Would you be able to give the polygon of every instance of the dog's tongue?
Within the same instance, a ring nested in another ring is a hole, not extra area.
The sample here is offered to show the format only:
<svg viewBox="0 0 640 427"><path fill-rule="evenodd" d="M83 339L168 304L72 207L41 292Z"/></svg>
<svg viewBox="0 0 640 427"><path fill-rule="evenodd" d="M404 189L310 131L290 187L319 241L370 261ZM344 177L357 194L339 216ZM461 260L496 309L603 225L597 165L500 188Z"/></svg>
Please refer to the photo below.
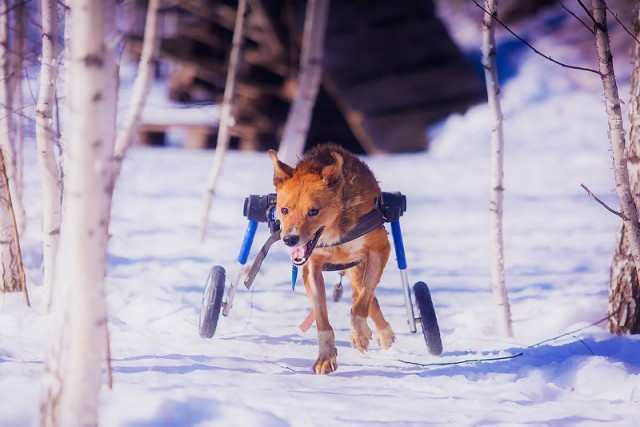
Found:
<svg viewBox="0 0 640 427"><path fill-rule="evenodd" d="M306 243L304 245L297 247L291 249L291 259L294 260L300 260L304 259L307 247Z"/></svg>

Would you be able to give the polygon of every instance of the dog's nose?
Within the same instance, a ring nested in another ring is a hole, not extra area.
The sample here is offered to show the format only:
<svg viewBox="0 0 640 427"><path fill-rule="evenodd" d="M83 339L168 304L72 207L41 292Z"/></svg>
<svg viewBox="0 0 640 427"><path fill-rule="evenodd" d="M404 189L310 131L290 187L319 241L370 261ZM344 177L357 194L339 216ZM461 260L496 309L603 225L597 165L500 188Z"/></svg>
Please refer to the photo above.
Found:
<svg viewBox="0 0 640 427"><path fill-rule="evenodd" d="M299 241L299 236L295 235L286 235L283 237L283 241L286 245L291 247L296 245Z"/></svg>

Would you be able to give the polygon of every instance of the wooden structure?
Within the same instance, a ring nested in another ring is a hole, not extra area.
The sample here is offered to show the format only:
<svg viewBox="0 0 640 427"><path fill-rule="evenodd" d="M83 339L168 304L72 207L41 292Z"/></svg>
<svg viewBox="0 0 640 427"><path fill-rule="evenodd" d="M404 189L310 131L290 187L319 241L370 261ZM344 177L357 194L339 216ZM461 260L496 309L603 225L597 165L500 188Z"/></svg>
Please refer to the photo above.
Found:
<svg viewBox="0 0 640 427"><path fill-rule="evenodd" d="M162 146L166 144L166 135L172 131L177 131L183 133L184 137L184 147L192 149L201 149L213 147L215 141L214 137L217 133L217 127L213 125L206 125L199 123L184 123L180 124L162 123L142 123L138 129L138 142L143 145Z"/></svg>
<svg viewBox="0 0 640 427"><path fill-rule="evenodd" d="M431 0L404 0L400 3L381 0L337 0L331 3L326 39L325 70L307 141L307 147L331 140L359 153L418 151L428 148L424 130L428 125L454 112L461 112L485 96L481 79L454 44L436 14ZM300 0L250 0L245 40L233 112L236 122L232 130L240 148L264 150L277 147L295 89L305 3ZM232 0L169 0L163 11L164 28L161 46L161 60L171 63L168 81L170 99L178 102L219 102L222 95L237 4ZM135 56L142 31L138 28L132 33L130 47ZM144 11L144 0L138 6Z"/></svg>

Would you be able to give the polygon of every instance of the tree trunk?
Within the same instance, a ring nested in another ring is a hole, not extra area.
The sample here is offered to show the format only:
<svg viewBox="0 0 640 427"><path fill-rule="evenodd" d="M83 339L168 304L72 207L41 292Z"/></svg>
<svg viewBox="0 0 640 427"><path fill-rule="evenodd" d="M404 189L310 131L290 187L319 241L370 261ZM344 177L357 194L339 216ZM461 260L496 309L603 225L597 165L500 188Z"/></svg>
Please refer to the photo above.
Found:
<svg viewBox="0 0 640 427"><path fill-rule="evenodd" d="M613 279L619 274L626 274L631 281L634 275L629 273L629 269L635 269L635 278L640 264L640 228L638 222L637 208L631 192L628 165L628 159L625 144L625 132L623 126L619 95L614 71L606 20L606 6L603 0L592 0L596 48L599 61L599 69L604 90L606 108L609 130L609 138L612 150L613 166L616 185L616 192L620 201L620 211L623 218L623 234L627 239L630 254L633 261L633 267L622 268L618 271L612 271L612 279L610 286L610 292L614 295L624 295L623 300L633 298L633 287ZM616 315L621 316L620 323L624 328L632 326L634 322L624 318L635 315L636 308L631 306L620 306L617 296L613 296L613 300L610 305L610 309L616 310ZM614 255L614 264L622 257ZM619 322L614 319L614 324Z"/></svg>
<svg viewBox="0 0 640 427"><path fill-rule="evenodd" d="M69 121L70 112L68 102L64 101L69 98L68 89L70 87L69 78L69 71L71 38L70 11L69 7L65 4L63 11L63 42L61 48L61 57L58 72L61 76L56 85L56 104L58 141L59 159L59 168L62 186L62 192L64 195L64 174L65 164L64 148L66 144L68 129L64 129L61 123L65 123Z"/></svg>
<svg viewBox="0 0 640 427"><path fill-rule="evenodd" d="M44 391L41 403L41 424L48 426L78 426L97 425L99 393L102 380L101 363L105 354L106 318L106 306L104 294L108 216L106 209L112 176L115 107L117 80L115 57L115 4L113 0L71 0L68 4L70 8L70 32L72 43L67 65L69 78L73 83L68 89L69 116L66 125L68 137L65 153L65 193L59 251L52 307L54 329L50 335L50 345L45 364Z"/></svg>
<svg viewBox="0 0 640 427"><path fill-rule="evenodd" d="M25 1L19 0L14 3L14 14L15 18L14 31L15 36L14 63L14 88L13 93L15 109L19 113L16 115L15 132L16 175L16 193L14 199L17 199L19 204L23 207L24 147L24 96L22 82L23 78L24 58L25 22ZM18 230L22 233L25 230Z"/></svg>
<svg viewBox="0 0 640 427"><path fill-rule="evenodd" d="M482 58L488 97L488 103L493 119L493 125L491 135L491 196L489 209L491 226L492 256L492 284L494 299L497 306L497 322L500 335L510 338L513 334L509 299L505 281L503 233L502 223L504 190L503 181L504 170L503 161L504 140L503 133L503 119L500 102L500 93L495 56L496 51L495 44L493 16L497 15L497 0L486 0L485 7L488 13L483 14L482 33Z"/></svg>
<svg viewBox="0 0 640 427"><path fill-rule="evenodd" d="M610 272L609 305L609 315L608 328L610 332L620 335L626 333L636 334L640 333L640 285L630 245L629 229L623 225L619 233ZM627 164L631 191L634 197L635 206L639 206L640 200L640 44L634 43L632 47L632 53L633 67L631 79L631 88L629 108L630 128ZM636 5L635 28L636 39L640 37L640 9Z"/></svg>
<svg viewBox="0 0 640 427"><path fill-rule="evenodd" d="M0 0L0 72L1 76L0 83L0 149L3 150L6 172L9 182L9 187L12 195L18 194L17 183L16 160L14 144L12 89L13 70L10 47L9 13L8 0ZM24 229L25 217L24 210L20 201L14 197L13 202L13 208L19 230Z"/></svg>
<svg viewBox="0 0 640 427"><path fill-rule="evenodd" d="M200 231L200 236L201 240L205 240L207 229L209 212L218 179L222 168L224 157L228 148L230 137L230 130L232 123L231 109L233 100L241 46L243 41L244 23L246 11L246 0L239 0L230 55L228 70L221 109L219 126L213 165L207 180L207 184L205 194L205 203Z"/></svg>
<svg viewBox="0 0 640 427"><path fill-rule="evenodd" d="M26 284L25 274L21 254L17 222L14 214L9 183L6 173L6 167L2 150L0 150L0 278L1 282L0 291L17 291L22 290L24 294L27 306L30 305Z"/></svg>
<svg viewBox="0 0 640 427"><path fill-rule="evenodd" d="M12 192L10 179L12 172L15 178L15 167L9 164L15 160L11 138L11 111L7 106L10 99L9 74L8 29L8 5L6 0L0 0L0 71L1 75L0 82L0 150L2 157L2 167L0 173L0 276L2 280L0 284L2 292L18 291L21 289L20 276L14 242L15 237L11 219L14 214L13 207L10 201Z"/></svg>
<svg viewBox="0 0 640 427"><path fill-rule="evenodd" d="M13 209L10 202L10 192L3 153L0 149L0 158L1 162L0 173L0 291L5 292L16 292L21 290L20 275L17 261L18 255L15 250L14 242L15 238L11 220L13 213Z"/></svg>
<svg viewBox="0 0 640 427"><path fill-rule="evenodd" d="M137 74L134 82L129 109L118 134L115 144L114 169L113 174L114 186L119 177L123 161L127 151L131 143L132 137L140 122L142 113L155 72L158 59L157 55L159 48L160 41L158 36L159 24L159 10L161 0L150 0L148 4L142 50Z"/></svg>
<svg viewBox="0 0 640 427"><path fill-rule="evenodd" d="M323 66L322 66L326 25L330 0L308 0L307 4L300 61L300 69L298 77L298 87L292 103L281 141L278 156L284 162L288 164L294 164L302 157L314 107L322 78Z"/></svg>
<svg viewBox="0 0 640 427"><path fill-rule="evenodd" d="M58 33L57 0L41 0L42 30L42 46L40 82L36 112L36 141L39 166L42 179L43 213L42 231L43 239L43 285L44 291L43 306L47 312L51 303L51 294L55 272L55 264L58 248L61 218L61 186L55 151L55 131L53 125L53 111L55 103L55 94L57 75L57 43Z"/></svg>

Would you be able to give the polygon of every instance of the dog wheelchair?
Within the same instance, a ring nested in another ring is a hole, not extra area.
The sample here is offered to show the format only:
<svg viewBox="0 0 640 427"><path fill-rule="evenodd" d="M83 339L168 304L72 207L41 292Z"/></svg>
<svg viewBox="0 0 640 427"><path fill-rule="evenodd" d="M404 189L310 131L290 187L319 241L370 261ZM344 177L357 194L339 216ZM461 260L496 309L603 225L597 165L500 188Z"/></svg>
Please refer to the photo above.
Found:
<svg viewBox="0 0 640 427"><path fill-rule="evenodd" d="M226 278L226 270L218 265L212 267L205 286L199 321L199 333L202 338L211 338L215 333L221 311L224 317L229 315L239 283L243 280L246 288L250 288L271 245L280 239L280 221L275 217L276 205L276 193L271 193L266 195L251 195L245 199L243 213L248 220L248 224L238 256L238 270L236 275L230 282L226 297L223 302ZM425 282L420 281L414 284L413 291L419 316L415 314L407 272L407 264L399 219L406 210L406 197L400 193L383 192L378 207L381 212L385 222L390 223L397 263L400 274L410 333L417 333L417 324L420 324L429 354L440 355L443 348L437 319L429 289ZM270 230L271 235L256 257L248 273L245 268L259 223L266 223ZM292 267L292 284L294 288L297 276L297 266ZM334 290L334 300L339 300Z"/></svg>

